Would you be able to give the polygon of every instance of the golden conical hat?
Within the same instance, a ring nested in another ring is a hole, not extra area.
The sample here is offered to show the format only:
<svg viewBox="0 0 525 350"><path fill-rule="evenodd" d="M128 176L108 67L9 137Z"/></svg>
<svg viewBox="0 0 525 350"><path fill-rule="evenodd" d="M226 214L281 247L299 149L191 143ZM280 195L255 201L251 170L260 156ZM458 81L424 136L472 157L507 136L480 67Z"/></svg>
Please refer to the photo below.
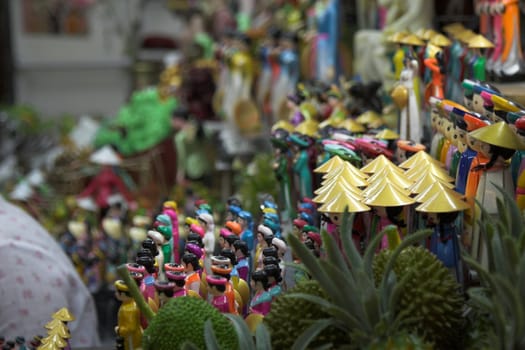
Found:
<svg viewBox="0 0 525 350"><path fill-rule="evenodd" d="M425 33L428 29L424 28L421 28L417 30L413 33L416 35L421 38L423 38Z"/></svg>
<svg viewBox="0 0 525 350"><path fill-rule="evenodd" d="M413 185L414 181L408 179L405 175L401 173L401 174L395 171L390 168L386 168L379 172L376 172L373 176L368 179L369 183L373 183L378 181L382 179L383 177L386 178L400 187L406 189Z"/></svg>
<svg viewBox="0 0 525 350"><path fill-rule="evenodd" d="M368 124L381 119L381 116L377 113L373 111L370 110L363 113L356 118L355 121L361 124Z"/></svg>
<svg viewBox="0 0 525 350"><path fill-rule="evenodd" d="M244 99L237 102L234 107L234 119L237 126L239 130L242 134L247 134L256 133L260 131L261 125L261 120L259 112L257 108L253 102L249 99Z"/></svg>
<svg viewBox="0 0 525 350"><path fill-rule="evenodd" d="M364 179L363 179L358 176L348 168L344 168L337 176L333 176L329 178L325 179L321 182L321 186L325 186L331 184L332 182L345 181L346 183L355 187L366 187L369 183Z"/></svg>
<svg viewBox="0 0 525 350"><path fill-rule="evenodd" d="M439 34L438 32L433 29L428 29L426 30L425 30L422 36L419 36L423 39L427 41L432 39L434 36Z"/></svg>
<svg viewBox="0 0 525 350"><path fill-rule="evenodd" d="M440 47L447 47L451 45L452 44L451 40L442 34L438 34L440 33L437 34L431 38L429 42L433 45Z"/></svg>
<svg viewBox="0 0 525 350"><path fill-rule="evenodd" d="M422 158L434 162L436 162L441 165L443 164L430 156L427 152L423 151L419 151L413 155L409 158L397 166L404 169L409 169L416 165Z"/></svg>
<svg viewBox="0 0 525 350"><path fill-rule="evenodd" d="M329 202L333 198L339 193L344 192L349 192L353 196L360 198L362 197L362 191L352 186L348 185L344 182L335 182L331 185L327 187L321 187L318 195L312 199L313 202L318 203L322 203Z"/></svg>
<svg viewBox="0 0 525 350"><path fill-rule="evenodd" d="M401 43L406 45L417 46L424 46L425 44L419 37L414 34L409 34L401 39Z"/></svg>
<svg viewBox="0 0 525 350"><path fill-rule="evenodd" d="M52 315L53 320L54 319L57 319L61 321L66 322L74 321L76 319L75 318L70 312L67 308L63 307Z"/></svg>
<svg viewBox="0 0 525 350"><path fill-rule="evenodd" d="M452 182L456 179L450 176L449 176L446 170L433 163L428 163L426 164L422 163L420 167L415 167L406 171L405 175L410 179L416 182L418 181L427 174L431 174L435 176L441 180L445 182Z"/></svg>
<svg viewBox="0 0 525 350"><path fill-rule="evenodd" d="M468 203L463 200L459 194L452 194L455 192L440 191L426 201L419 205L415 210L421 212L440 213L444 213L467 210L470 207Z"/></svg>
<svg viewBox="0 0 525 350"><path fill-rule="evenodd" d="M315 137L317 133L318 128L318 124L316 121L312 120L306 120L301 123L295 128L295 132L311 137Z"/></svg>
<svg viewBox="0 0 525 350"><path fill-rule="evenodd" d="M340 127L345 129L353 133L362 133L366 131L366 128L361 124L351 118L346 118L340 125Z"/></svg>
<svg viewBox="0 0 525 350"><path fill-rule="evenodd" d="M443 51L443 50L441 47L434 45L430 43L428 43L427 46L428 57L435 57L437 53Z"/></svg>
<svg viewBox="0 0 525 350"><path fill-rule="evenodd" d="M412 174L418 173L421 171L423 171L425 167L431 167L438 170L442 171L446 173L446 171L442 163L436 160L429 158L420 158L419 160L413 161L409 168L406 168L405 172L409 178L413 178Z"/></svg>
<svg viewBox="0 0 525 350"><path fill-rule="evenodd" d="M336 213L343 213L347 207L348 212L362 212L370 210L368 206L362 203L360 199L353 196L348 192L341 192L334 197L331 201L325 203L320 207L318 209L319 212Z"/></svg>
<svg viewBox="0 0 525 350"><path fill-rule="evenodd" d="M388 183L394 186L399 191L409 197L411 194L410 190L404 189L397 184L392 182L391 180L385 177L383 177L377 181L372 184L364 190L362 192L362 197L367 198L374 195L380 190Z"/></svg>
<svg viewBox="0 0 525 350"><path fill-rule="evenodd" d="M389 129L384 129L382 130L374 136L375 138L385 140L396 140L400 138L400 135L393 131Z"/></svg>
<svg viewBox="0 0 525 350"><path fill-rule="evenodd" d="M340 128L342 123L342 121L338 119L335 119L329 118L319 123L318 127L319 129L323 129L329 126L333 127L334 128Z"/></svg>
<svg viewBox="0 0 525 350"><path fill-rule="evenodd" d="M63 324L62 326L58 326L52 329L48 330L48 335L57 335L61 337L62 338L66 339L70 338L70 333L68 327Z"/></svg>
<svg viewBox="0 0 525 350"><path fill-rule="evenodd" d="M327 173L323 175L323 179L329 179L335 176L339 176L341 174L345 174L345 169L349 171L356 176L362 179L366 179L370 176L362 172L356 167L349 162L344 162L344 163L339 166L339 167L334 169L330 172Z"/></svg>
<svg viewBox="0 0 525 350"><path fill-rule="evenodd" d="M300 111L303 115L305 117L306 121L310 121L315 122L315 119L317 115L317 109L315 105L310 102L305 101L304 103L303 101L299 107Z"/></svg>
<svg viewBox="0 0 525 350"><path fill-rule="evenodd" d="M58 326L62 326L63 324L63 322L57 319L53 319L45 325L45 328L48 329L52 329Z"/></svg>
<svg viewBox="0 0 525 350"><path fill-rule="evenodd" d="M409 32L405 31L399 31L401 32L397 32L389 36L387 39L388 42L397 43L401 43L401 41L405 36L409 35Z"/></svg>
<svg viewBox="0 0 525 350"><path fill-rule="evenodd" d="M502 121L485 127L480 128L469 133L469 136L489 144L505 148L517 150L525 150L525 145L519 138L512 130L506 122Z"/></svg>
<svg viewBox="0 0 525 350"><path fill-rule="evenodd" d="M334 170L338 168L343 164L346 162L338 156L336 155L332 157L327 161L315 169L314 170L315 173L329 173Z"/></svg>
<svg viewBox="0 0 525 350"><path fill-rule="evenodd" d="M288 131L289 133L293 132L295 128L294 127L291 123L285 120L280 120L274 124L271 129L272 132L281 129Z"/></svg>
<svg viewBox="0 0 525 350"><path fill-rule="evenodd" d="M59 348L65 348L67 345L67 341L62 338L58 335L57 334L53 334L41 339L41 343L44 344L50 343L57 346Z"/></svg>
<svg viewBox="0 0 525 350"><path fill-rule="evenodd" d="M447 183L441 182L442 181L438 181L434 183L429 187L420 193L414 198L418 203L422 203L426 201L435 195L436 193L444 191L450 191L455 192L454 190L448 187Z"/></svg>
<svg viewBox="0 0 525 350"><path fill-rule="evenodd" d="M468 44L468 43L476 34L471 30L467 29L458 33L455 35L457 39L463 43Z"/></svg>
<svg viewBox="0 0 525 350"><path fill-rule="evenodd" d="M361 168L361 172L366 173L370 173L372 174L385 168L386 167L395 167L397 166L388 159L388 158L381 154L369 163Z"/></svg>
<svg viewBox="0 0 525 350"><path fill-rule="evenodd" d="M443 27L443 31L447 33L451 33L456 32L462 30L466 29L465 28L463 24L458 22L453 23L449 24L448 24Z"/></svg>
<svg viewBox="0 0 525 350"><path fill-rule="evenodd" d="M50 342L46 343L42 343L38 348L38 350L60 350L63 349L54 344Z"/></svg>
<svg viewBox="0 0 525 350"><path fill-rule="evenodd" d="M427 189L431 186L436 182L442 182L444 186L451 188L455 186L451 184L450 183L443 180L437 176L429 172L428 172L409 188L410 192L414 194L419 194Z"/></svg>
<svg viewBox="0 0 525 350"><path fill-rule="evenodd" d="M471 48L493 48L494 44L489 40L479 33L478 35L473 36L468 42L468 47Z"/></svg>
<svg viewBox="0 0 525 350"><path fill-rule="evenodd" d="M386 207L399 206L409 205L415 202L415 200L406 195L402 192L398 190L395 186L387 182L382 189L380 189L374 194L364 199L364 203L367 205L374 206Z"/></svg>

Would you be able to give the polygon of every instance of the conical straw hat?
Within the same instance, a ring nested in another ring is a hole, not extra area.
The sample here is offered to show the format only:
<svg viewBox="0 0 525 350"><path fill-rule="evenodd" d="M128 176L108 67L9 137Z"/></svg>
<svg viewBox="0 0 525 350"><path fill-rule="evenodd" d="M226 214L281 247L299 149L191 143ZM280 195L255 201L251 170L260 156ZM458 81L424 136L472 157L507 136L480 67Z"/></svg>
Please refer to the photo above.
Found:
<svg viewBox="0 0 525 350"><path fill-rule="evenodd" d="M60 350L63 349L54 344L50 342L46 343L44 343L38 347L38 350Z"/></svg>
<svg viewBox="0 0 525 350"><path fill-rule="evenodd" d="M90 161L97 164L106 165L119 165L122 161L118 153L114 151L111 146L104 146L90 155Z"/></svg>
<svg viewBox="0 0 525 350"><path fill-rule="evenodd" d="M323 204L318 210L319 212L338 213L343 213L347 207L348 212L362 212L370 210L368 206L362 203L360 199L353 196L347 192L341 192L334 197L331 201Z"/></svg>
<svg viewBox="0 0 525 350"><path fill-rule="evenodd" d="M45 328L49 330L50 329L52 329L56 327L64 325L63 324L63 322L57 319L53 319L45 325Z"/></svg>
<svg viewBox="0 0 525 350"><path fill-rule="evenodd" d="M406 189L413 185L414 181L408 179L405 174L401 174L389 168L386 168L380 172L376 172L373 176L369 178L369 183L373 183L379 180L384 177L386 178L400 187Z"/></svg>
<svg viewBox="0 0 525 350"><path fill-rule="evenodd" d="M439 33L435 35L429 40L430 44L440 47L447 47L451 45L452 44L451 40L442 34L439 34Z"/></svg>
<svg viewBox="0 0 525 350"><path fill-rule="evenodd" d="M468 42L468 47L471 48L478 48L482 49L487 48L493 48L494 44L489 40L479 33L478 35L473 36Z"/></svg>
<svg viewBox="0 0 525 350"><path fill-rule="evenodd" d="M366 131L366 128L361 124L351 118L347 118L340 124L340 128L343 128L347 130L352 133L362 133Z"/></svg>
<svg viewBox="0 0 525 350"><path fill-rule="evenodd" d="M409 169L416 165L422 159L427 159L427 160L432 162L436 162L441 165L442 165L439 161L433 158L427 152L423 151L419 151L406 160L397 166L404 169Z"/></svg>
<svg viewBox="0 0 525 350"><path fill-rule="evenodd" d="M464 24L457 22L443 26L443 31L447 33L451 33L463 30L465 30Z"/></svg>
<svg viewBox="0 0 525 350"><path fill-rule="evenodd" d="M53 320L54 319L57 319L61 321L66 322L74 321L76 319L75 318L70 312L67 308L63 307L52 315Z"/></svg>
<svg viewBox="0 0 525 350"><path fill-rule="evenodd" d="M330 179L334 177L347 174L347 172L349 172L354 175L362 179L367 179L369 176L365 173L364 173L356 167L349 162L345 162L342 164L337 168L328 173L325 174L321 177L324 179Z"/></svg>
<svg viewBox="0 0 525 350"><path fill-rule="evenodd" d="M414 46L424 46L425 44L426 43L419 38L419 37L414 34L409 34L401 39L400 41L402 44Z"/></svg>
<svg viewBox="0 0 525 350"><path fill-rule="evenodd" d="M421 37L421 38L427 41L432 39L434 36L439 34L438 32L433 29L426 29Z"/></svg>
<svg viewBox="0 0 525 350"><path fill-rule="evenodd" d="M400 135L393 131L389 129L384 129L382 130L374 136L375 138L385 140L396 140L400 138Z"/></svg>
<svg viewBox="0 0 525 350"><path fill-rule="evenodd" d="M408 189L411 193L415 194L419 194L423 192L435 183L438 182L442 182L445 187L452 188L455 186L451 184L430 173L426 173L426 174L410 187Z"/></svg>
<svg viewBox="0 0 525 350"><path fill-rule="evenodd" d="M485 127L480 128L469 133L471 137L489 144L509 149L520 150L525 150L525 145L519 138L512 130L507 123L502 121Z"/></svg>
<svg viewBox="0 0 525 350"><path fill-rule="evenodd" d="M271 131L273 132L279 129L282 129L287 131L290 133L294 131L295 129L293 125L289 122L284 120L279 120L272 126Z"/></svg>
<svg viewBox="0 0 525 350"><path fill-rule="evenodd" d="M52 329L48 330L48 335L57 335L64 339L67 339L71 337L70 333L67 327L63 324L62 326L59 326Z"/></svg>
<svg viewBox="0 0 525 350"><path fill-rule="evenodd" d="M381 154L369 163L361 168L361 172L366 173L370 173L372 174L381 170L385 168L386 167L393 167L397 168L397 166L388 159L388 158Z"/></svg>
<svg viewBox="0 0 525 350"><path fill-rule="evenodd" d="M333 181L339 181L343 179L349 184L355 187L366 187L368 184L367 180L362 178L358 176L348 168L345 167L343 170L336 175L325 179L321 182L321 186L324 186L329 184Z"/></svg>
<svg viewBox="0 0 525 350"><path fill-rule="evenodd" d="M435 176L445 182L452 182L456 179L450 176L449 176L446 170L434 164L428 164L417 168L413 168L408 170L405 174L407 177L415 182L419 181L423 177L427 174L431 174Z"/></svg>
<svg viewBox="0 0 525 350"><path fill-rule="evenodd" d="M410 196L411 192L409 190L405 189L404 189L397 184L392 182L391 180L386 177L382 177L382 178L372 184L364 190L361 193L364 198L367 198L374 195L384 187L387 183L392 185L392 186L396 187L396 189L407 196Z"/></svg>
<svg viewBox="0 0 525 350"><path fill-rule="evenodd" d="M340 167L345 161L338 156L337 155L332 157L327 161L315 169L314 170L315 173L328 173Z"/></svg>
<svg viewBox="0 0 525 350"><path fill-rule="evenodd" d="M399 31L401 32L397 32L389 36L387 39L388 42L397 43L401 43L401 41L405 36L409 35L409 32L405 31Z"/></svg>
<svg viewBox="0 0 525 350"><path fill-rule="evenodd" d="M414 198L418 203L422 203L426 201L432 197L437 193L443 191L450 191L455 192L454 190L448 187L447 183L439 181L438 181L429 186L428 188L421 192Z"/></svg>
<svg viewBox="0 0 525 350"><path fill-rule="evenodd" d="M371 110L365 112L360 115L355 119L356 121L357 122L361 124L368 124L376 121L381 119L381 116L377 113Z"/></svg>
<svg viewBox="0 0 525 350"><path fill-rule="evenodd" d="M364 204L371 206L389 207L396 206L401 206L413 204L416 201L400 191L393 185L389 183L386 183L383 188L378 191L374 194L364 200Z"/></svg>
<svg viewBox="0 0 525 350"><path fill-rule="evenodd" d="M458 194L452 194L454 192L440 191L423 203L416 208L416 211L424 212L437 213L445 213L465 210L469 208L469 204L464 201Z"/></svg>
<svg viewBox="0 0 525 350"><path fill-rule="evenodd" d="M67 345L67 341L62 338L58 335L57 334L53 334L41 339L41 343L44 344L50 343L57 346L59 348L65 348Z"/></svg>
<svg viewBox="0 0 525 350"><path fill-rule="evenodd" d="M362 198L362 191L352 186L348 185L343 181L335 182L329 186L324 188L322 187L319 189L320 191L317 196L312 199L315 203L324 203L329 201L338 194L344 192L348 192L353 196L358 198Z"/></svg>

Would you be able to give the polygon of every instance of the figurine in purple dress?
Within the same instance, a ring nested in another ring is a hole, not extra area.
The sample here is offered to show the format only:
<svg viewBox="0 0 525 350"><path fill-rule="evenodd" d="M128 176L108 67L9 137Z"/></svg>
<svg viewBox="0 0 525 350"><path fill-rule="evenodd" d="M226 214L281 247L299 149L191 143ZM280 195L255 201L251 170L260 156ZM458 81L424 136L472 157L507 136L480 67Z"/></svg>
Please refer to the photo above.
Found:
<svg viewBox="0 0 525 350"><path fill-rule="evenodd" d="M229 304L226 294L225 296L226 286L228 280L224 277L216 275L208 275L206 279L208 286L208 293L212 295L212 299L211 302L212 306L216 308L219 312L224 313L229 313Z"/></svg>

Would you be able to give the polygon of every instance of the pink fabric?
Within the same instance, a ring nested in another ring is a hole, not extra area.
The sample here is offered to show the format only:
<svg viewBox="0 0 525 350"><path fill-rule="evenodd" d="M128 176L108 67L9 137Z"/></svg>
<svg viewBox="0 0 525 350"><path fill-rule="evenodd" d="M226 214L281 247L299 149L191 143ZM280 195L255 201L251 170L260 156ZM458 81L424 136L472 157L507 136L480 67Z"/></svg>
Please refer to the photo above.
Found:
<svg viewBox="0 0 525 350"><path fill-rule="evenodd" d="M51 315L62 307L67 307L77 320L67 324L72 334L71 347L96 347L100 345L97 329L96 311L91 295L81 280L69 259L49 233L24 211L7 202L0 196L0 254L2 261L0 268L0 292L1 300L0 323L0 335L12 340L17 336L23 336L27 339L31 339L38 334L45 334L44 325L51 320Z"/></svg>
<svg viewBox="0 0 525 350"><path fill-rule="evenodd" d="M182 289L174 292L173 298L182 297L187 295L187 292L185 288Z"/></svg>
<svg viewBox="0 0 525 350"><path fill-rule="evenodd" d="M219 312L224 313L229 313L229 304L226 296L224 295L220 295L218 296L214 296L212 300L212 304Z"/></svg>

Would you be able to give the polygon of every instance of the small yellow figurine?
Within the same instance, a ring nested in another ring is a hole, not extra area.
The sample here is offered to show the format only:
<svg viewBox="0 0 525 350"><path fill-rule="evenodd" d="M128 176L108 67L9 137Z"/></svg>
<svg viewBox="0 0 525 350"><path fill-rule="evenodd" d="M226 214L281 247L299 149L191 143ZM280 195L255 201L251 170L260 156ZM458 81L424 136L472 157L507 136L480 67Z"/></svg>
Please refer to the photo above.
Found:
<svg viewBox="0 0 525 350"><path fill-rule="evenodd" d="M130 350L137 349L141 347L143 331L140 324L139 309L130 294L128 286L121 279L115 282L116 293L115 294L117 299L122 302L118 312L118 324L115 328L115 333L124 339L124 350Z"/></svg>

